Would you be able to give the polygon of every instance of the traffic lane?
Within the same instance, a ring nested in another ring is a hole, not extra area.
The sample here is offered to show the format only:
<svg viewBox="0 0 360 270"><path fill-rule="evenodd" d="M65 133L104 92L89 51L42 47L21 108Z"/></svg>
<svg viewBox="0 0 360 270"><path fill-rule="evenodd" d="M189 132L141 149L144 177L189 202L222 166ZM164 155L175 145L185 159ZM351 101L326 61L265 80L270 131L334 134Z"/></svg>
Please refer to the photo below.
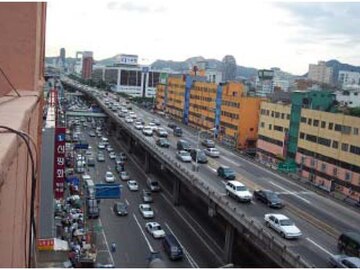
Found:
<svg viewBox="0 0 360 270"><path fill-rule="evenodd" d="M155 220L158 216L158 221L160 220L163 228L165 224L165 230L168 231L172 230L178 232L183 232L185 228L189 228L188 230L190 233L181 233L180 241L188 251L186 257L191 265L190 261L194 261L203 266L204 267L213 267L216 261L213 254L209 254L207 250L209 245L206 244L206 241L202 240L194 243L194 239L198 238L199 234L196 229L193 229L195 225L193 221L194 219L193 217L191 221L188 220L188 214L184 210L182 211L177 207L173 206L169 198L162 202L156 203L161 197L164 198L165 190L161 191L163 192L157 193L153 193L154 200L155 204L153 206L155 213ZM128 163L126 166L128 171L138 179L140 185L145 184L145 179L140 172L139 168L133 165L129 166L132 163ZM165 206L168 206L168 210L167 214L163 214ZM180 267L179 262L176 262L178 266ZM202 242L204 246L199 246ZM191 233L195 234L196 235L191 235ZM199 242L199 245L195 244ZM141 201L137 202L140 203Z"/></svg>

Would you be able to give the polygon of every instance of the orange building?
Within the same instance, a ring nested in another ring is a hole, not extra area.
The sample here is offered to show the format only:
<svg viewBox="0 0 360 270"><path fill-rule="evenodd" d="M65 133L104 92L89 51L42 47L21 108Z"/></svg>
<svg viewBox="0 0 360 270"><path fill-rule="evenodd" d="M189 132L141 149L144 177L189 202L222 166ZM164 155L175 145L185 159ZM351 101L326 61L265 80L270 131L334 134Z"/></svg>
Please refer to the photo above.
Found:
<svg viewBox="0 0 360 270"><path fill-rule="evenodd" d="M245 92L243 83L234 82L222 83L219 84L207 82L205 77L200 76L183 75L179 76L171 76L157 87L156 108L164 111L186 124L193 127L206 130L215 129L214 133L218 140L228 145L236 147L240 149L255 150L256 144L259 114L261 98L257 97L248 97Z"/></svg>
<svg viewBox="0 0 360 270"><path fill-rule="evenodd" d="M0 74L0 124L18 131L20 130L30 135L34 144L30 144L35 163L35 168L38 173L36 182L31 178L32 165L25 142L13 133L7 132L3 133L4 129L0 129L0 247L0 268L21 268L34 266L33 259L36 240L31 232L31 212L32 200L34 204L34 215L35 225L38 230L38 225L40 158L35 152L40 153L43 105L43 86L45 39L46 2L17 3L0 3L0 23L1 27L0 60L1 67L7 78ZM34 187L35 194L32 192Z"/></svg>

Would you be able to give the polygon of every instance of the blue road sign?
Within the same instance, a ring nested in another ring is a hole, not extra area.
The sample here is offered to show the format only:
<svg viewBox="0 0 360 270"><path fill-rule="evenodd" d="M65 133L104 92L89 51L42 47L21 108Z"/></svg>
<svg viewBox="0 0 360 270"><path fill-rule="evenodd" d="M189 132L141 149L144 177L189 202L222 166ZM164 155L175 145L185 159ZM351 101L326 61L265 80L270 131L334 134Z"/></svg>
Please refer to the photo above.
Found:
<svg viewBox="0 0 360 270"><path fill-rule="evenodd" d="M65 141L65 134L62 133L57 135L57 140L58 142L62 142Z"/></svg>
<svg viewBox="0 0 360 270"><path fill-rule="evenodd" d="M98 199L119 199L121 195L121 185L119 184L96 184L95 187L95 198Z"/></svg>

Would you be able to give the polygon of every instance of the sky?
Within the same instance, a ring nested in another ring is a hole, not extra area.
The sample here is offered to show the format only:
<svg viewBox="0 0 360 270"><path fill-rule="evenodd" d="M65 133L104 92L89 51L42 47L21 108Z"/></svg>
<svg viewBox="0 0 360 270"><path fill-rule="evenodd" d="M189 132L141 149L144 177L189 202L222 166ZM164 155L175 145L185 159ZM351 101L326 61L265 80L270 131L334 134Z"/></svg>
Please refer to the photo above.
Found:
<svg viewBox="0 0 360 270"><path fill-rule="evenodd" d="M112 57L118 54L137 54L141 64L150 64L157 59L183 61L190 57L197 56L221 60L226 55L233 55L238 65L257 68L266 68L277 67L297 75L302 75L308 71L308 65L323 60L337 59L342 62L360 66L360 3L352 2L285 2L222 0L88 0L50 0L48 4L46 34L46 56L58 56L61 47L66 48L66 57L75 57L76 51L93 51L96 60Z"/></svg>

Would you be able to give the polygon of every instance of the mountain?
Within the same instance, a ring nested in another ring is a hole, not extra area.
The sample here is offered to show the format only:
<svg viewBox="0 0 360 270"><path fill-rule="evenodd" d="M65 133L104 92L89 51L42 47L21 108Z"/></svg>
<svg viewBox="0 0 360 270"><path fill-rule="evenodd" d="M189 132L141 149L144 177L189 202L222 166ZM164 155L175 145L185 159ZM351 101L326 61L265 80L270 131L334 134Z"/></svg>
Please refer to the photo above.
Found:
<svg viewBox="0 0 360 270"><path fill-rule="evenodd" d="M337 60L333 59L326 62L326 66L328 67L332 67L333 69L333 81L336 82L338 78L339 71L349 71L360 72L360 66L355 66L347 64L342 63Z"/></svg>

